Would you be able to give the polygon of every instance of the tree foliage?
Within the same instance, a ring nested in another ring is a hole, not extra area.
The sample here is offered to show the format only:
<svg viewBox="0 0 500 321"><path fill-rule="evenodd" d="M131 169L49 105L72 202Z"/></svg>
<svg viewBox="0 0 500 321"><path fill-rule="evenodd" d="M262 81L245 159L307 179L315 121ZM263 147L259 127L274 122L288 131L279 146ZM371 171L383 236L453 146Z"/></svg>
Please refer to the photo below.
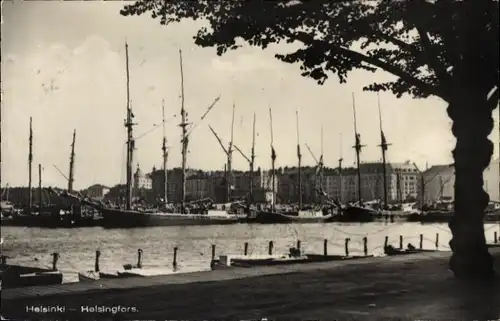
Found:
<svg viewBox="0 0 500 321"><path fill-rule="evenodd" d="M265 48L272 43L300 41L303 46L295 52L275 55L279 59L288 63L300 63L303 76L312 77L322 85L330 73L334 74L344 83L350 70L357 69L373 71L380 68L396 76L398 80L386 83L375 83L363 88L372 91L389 90L398 96L408 93L416 97L438 96L449 102L457 89L456 68L461 64L473 64L477 78L474 82L486 94L498 83L499 69L498 61L499 43L498 27L499 23L498 0L426 0L326 1L207 1L196 1L170 0L158 1L140 0L123 8L121 15L139 15L149 12L153 19L159 19L161 24L165 25L185 19L206 19L210 26L201 28L195 37L195 43L201 47L215 46L219 55L239 47L238 37L253 46ZM478 33L471 37L471 32Z"/></svg>

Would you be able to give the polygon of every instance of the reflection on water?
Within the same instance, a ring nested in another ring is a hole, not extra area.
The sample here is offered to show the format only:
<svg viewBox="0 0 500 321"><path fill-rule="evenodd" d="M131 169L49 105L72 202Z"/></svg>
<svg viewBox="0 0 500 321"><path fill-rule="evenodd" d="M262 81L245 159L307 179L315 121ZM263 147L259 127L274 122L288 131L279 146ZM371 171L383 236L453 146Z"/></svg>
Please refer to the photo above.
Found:
<svg viewBox="0 0 500 321"><path fill-rule="evenodd" d="M300 239L303 252L323 254L323 241L328 239L328 254L344 254L344 238L350 238L350 254L363 254L363 237L368 237L368 249L370 254L381 254L385 236L389 236L389 244L399 245L399 236L403 235L404 247L409 243L419 247L419 234L424 234L423 248L435 249L436 234L439 233L439 250L449 250L448 244L451 234L446 224L391 223L339 224L282 224L274 225L244 224L213 226L179 226L148 228L106 230L99 227L72 229L53 229L10 227L2 227L1 231L4 242L2 249L3 255L9 256L9 262L18 264L51 266L50 253L60 252L58 267L65 273L65 281L70 281L77 272L93 269L95 252L98 248L101 252L100 266L102 271L116 271L127 263L135 264L137 249L143 249L143 267L172 267L173 248L178 246L178 268L182 271L206 270L209 266L211 257L211 245L216 244L216 255L227 254L242 254L245 242L249 242L249 254L266 254L269 240L273 240L275 253L284 253ZM485 224L486 238L492 243L494 231L499 231L499 224Z"/></svg>

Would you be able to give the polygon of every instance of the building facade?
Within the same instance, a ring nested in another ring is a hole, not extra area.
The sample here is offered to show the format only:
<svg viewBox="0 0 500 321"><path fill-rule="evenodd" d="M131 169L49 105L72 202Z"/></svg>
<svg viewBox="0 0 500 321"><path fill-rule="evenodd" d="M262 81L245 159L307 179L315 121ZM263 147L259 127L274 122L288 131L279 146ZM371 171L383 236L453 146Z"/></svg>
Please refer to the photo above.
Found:
<svg viewBox="0 0 500 321"><path fill-rule="evenodd" d="M423 200L424 204L431 204L440 200L454 200L454 190L455 180L454 167L451 165L436 165L431 167L422 173L423 177L423 189L421 181L419 185L419 199L421 199L421 194L423 190Z"/></svg>
<svg viewBox="0 0 500 321"><path fill-rule="evenodd" d="M100 184L94 184L81 192L92 199L101 200L110 192L110 188Z"/></svg>
<svg viewBox="0 0 500 321"><path fill-rule="evenodd" d="M151 174L144 174L141 170L139 165L137 165L137 169L133 177L133 187L136 189L140 189L151 190L152 188L152 181Z"/></svg>
<svg viewBox="0 0 500 321"><path fill-rule="evenodd" d="M431 167L423 173L424 181L424 198L426 205L440 200L454 200L455 171L453 165L437 165ZM499 159L491 161L490 165L485 170L483 174L483 187L490 197L490 201L500 202L500 168Z"/></svg>
<svg viewBox="0 0 500 321"><path fill-rule="evenodd" d="M500 158L492 161L488 167L484 172L483 176L484 182L484 187L485 191L489 194L490 200L496 202L500 202Z"/></svg>

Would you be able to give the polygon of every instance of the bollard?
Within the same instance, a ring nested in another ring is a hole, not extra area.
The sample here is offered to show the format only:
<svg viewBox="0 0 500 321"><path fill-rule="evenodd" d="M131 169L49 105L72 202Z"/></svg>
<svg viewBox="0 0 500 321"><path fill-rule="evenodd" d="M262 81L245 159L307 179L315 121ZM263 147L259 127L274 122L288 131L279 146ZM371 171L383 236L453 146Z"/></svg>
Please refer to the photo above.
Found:
<svg viewBox="0 0 500 321"><path fill-rule="evenodd" d="M173 261L173 265L174 269L177 268L177 258L178 248L176 247L174 247Z"/></svg>
<svg viewBox="0 0 500 321"><path fill-rule="evenodd" d="M269 241L268 252L269 255L272 255L273 253L273 241Z"/></svg>
<svg viewBox="0 0 500 321"><path fill-rule="evenodd" d="M142 249L138 249L137 267L138 268L142 268L142 257L143 251Z"/></svg>
<svg viewBox="0 0 500 321"><path fill-rule="evenodd" d="M299 240L297 240L297 245L296 246L297 250L299 250L300 252L301 248L301 241Z"/></svg>
<svg viewBox="0 0 500 321"><path fill-rule="evenodd" d="M399 249L403 249L403 237L401 234L399 237Z"/></svg>
<svg viewBox="0 0 500 321"><path fill-rule="evenodd" d="M245 242L244 245L244 255L247 256L248 254L248 242Z"/></svg>
<svg viewBox="0 0 500 321"><path fill-rule="evenodd" d="M6 265L7 263L7 256L3 255L1 257L1 263L2 265Z"/></svg>
<svg viewBox="0 0 500 321"><path fill-rule="evenodd" d="M423 234L420 234L419 248L422 249L423 249Z"/></svg>
<svg viewBox="0 0 500 321"><path fill-rule="evenodd" d="M59 253L56 252L51 254L53 258L52 266L52 270L55 271L57 271L57 264L59 257Z"/></svg>
<svg viewBox="0 0 500 321"><path fill-rule="evenodd" d="M366 256L368 256L368 243L367 245L368 240L366 236L363 238L363 242L364 254Z"/></svg>
<svg viewBox="0 0 500 321"><path fill-rule="evenodd" d="M96 272L100 272L99 261L99 260L101 253L98 249L95 254L96 254L95 257L95 267L94 271Z"/></svg>
<svg viewBox="0 0 500 321"><path fill-rule="evenodd" d="M347 258L349 255L349 244L350 238L345 238L345 252Z"/></svg>
<svg viewBox="0 0 500 321"><path fill-rule="evenodd" d="M497 232L495 230L494 235L494 243L497 244L498 242Z"/></svg>
<svg viewBox="0 0 500 321"><path fill-rule="evenodd" d="M327 256L328 254L328 240L326 239L324 239L324 243L323 248L324 252L324 256Z"/></svg>
<svg viewBox="0 0 500 321"><path fill-rule="evenodd" d="M436 233L436 236L435 245L437 251L439 247L439 233Z"/></svg>
<svg viewBox="0 0 500 321"><path fill-rule="evenodd" d="M389 240L388 236L385 236L384 246L384 250L388 245L388 238Z"/></svg>
<svg viewBox="0 0 500 321"><path fill-rule="evenodd" d="M212 244L211 249L211 260L214 260L215 259L215 255L216 245L214 244Z"/></svg>

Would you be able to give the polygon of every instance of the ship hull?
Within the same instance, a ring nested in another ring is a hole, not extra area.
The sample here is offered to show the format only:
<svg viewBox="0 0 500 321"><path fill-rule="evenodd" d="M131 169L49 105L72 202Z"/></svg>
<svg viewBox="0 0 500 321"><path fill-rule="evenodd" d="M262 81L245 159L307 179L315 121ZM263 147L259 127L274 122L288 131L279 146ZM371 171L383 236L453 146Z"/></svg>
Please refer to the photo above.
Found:
<svg viewBox="0 0 500 321"><path fill-rule="evenodd" d="M13 288L34 286L62 284L63 276L61 272L43 268L29 267L14 265L5 265L0 265L1 274L2 288Z"/></svg>
<svg viewBox="0 0 500 321"><path fill-rule="evenodd" d="M293 223L320 223L327 222L331 219L332 215L314 216L307 216L291 215L282 213L266 211L257 212L255 216L251 221L256 223L265 224Z"/></svg>
<svg viewBox="0 0 500 321"><path fill-rule="evenodd" d="M166 226L204 225L223 225L239 223L241 221L237 217L200 214L188 214L166 213L147 213L114 209L101 209L102 218L101 225L105 228L126 228L143 227Z"/></svg>
<svg viewBox="0 0 500 321"><path fill-rule="evenodd" d="M99 226L99 219L92 217L83 217L67 215L61 216L39 215L15 215L8 218L3 218L1 222L1 226L18 226L31 227L54 228L66 228L89 227Z"/></svg>
<svg viewBox="0 0 500 321"><path fill-rule="evenodd" d="M354 207L349 207L342 210L340 215L336 215L332 220L338 222L355 223L364 223L376 221L375 220L377 213L372 210L360 207L356 207L352 206Z"/></svg>

